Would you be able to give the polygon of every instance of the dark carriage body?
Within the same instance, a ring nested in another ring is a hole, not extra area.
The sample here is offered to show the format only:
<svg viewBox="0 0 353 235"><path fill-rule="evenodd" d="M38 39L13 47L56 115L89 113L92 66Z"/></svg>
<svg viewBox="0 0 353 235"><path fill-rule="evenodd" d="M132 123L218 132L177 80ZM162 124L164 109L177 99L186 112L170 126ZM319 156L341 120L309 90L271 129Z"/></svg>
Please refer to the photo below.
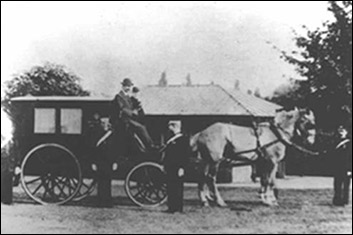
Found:
<svg viewBox="0 0 353 235"><path fill-rule="evenodd" d="M23 157L32 149L39 144L52 143L60 144L70 150L78 159L82 167L86 168L92 157L92 147L91 124L94 114L98 114L103 118L108 120L111 112L111 100L107 98L81 97L20 97L12 99L12 103L16 109L17 116L16 121L16 130L18 130L17 138L18 144L18 155Z"/></svg>
<svg viewBox="0 0 353 235"><path fill-rule="evenodd" d="M56 96L40 97L15 97L11 101L15 111L16 147L21 167L21 179L22 185L29 197L41 204L63 204L73 200L81 200L92 193L96 185L96 172L93 165L101 151L108 151L96 147L98 140L107 133L111 132L109 120L113 109L111 99L98 97L60 97ZM149 162L147 158L143 161L130 161L128 170L116 172L125 178L125 188L128 195L136 204L147 207L159 205L165 201L164 183L160 180L164 174L160 165L154 162ZM144 194L141 199L141 190L147 190L146 185L150 185L154 177L159 183L154 183L160 187L161 195ZM104 148L111 150L104 153L109 155L116 154L113 148ZM100 132L96 134L97 126Z"/></svg>

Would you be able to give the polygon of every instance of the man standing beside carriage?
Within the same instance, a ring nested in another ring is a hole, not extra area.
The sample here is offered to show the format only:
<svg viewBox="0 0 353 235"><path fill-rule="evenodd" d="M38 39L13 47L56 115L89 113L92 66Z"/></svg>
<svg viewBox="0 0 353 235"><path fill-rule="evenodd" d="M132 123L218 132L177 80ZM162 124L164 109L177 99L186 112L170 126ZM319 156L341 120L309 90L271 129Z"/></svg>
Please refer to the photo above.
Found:
<svg viewBox="0 0 353 235"><path fill-rule="evenodd" d="M181 133L181 121L170 121L168 124L168 129L172 132L173 136L168 140L167 145L165 152L165 158L163 162L164 168L166 172L167 186L168 204L168 208L167 213L183 212L183 181L185 172L185 168L189 159L191 155L191 151L189 141L190 140Z"/></svg>
<svg viewBox="0 0 353 235"><path fill-rule="evenodd" d="M351 140L348 136L348 130L343 126L339 126L338 130L337 130L339 137L338 143L335 148L333 169L334 181L334 195L333 204L336 206L341 206L348 205L349 201L349 190L352 174L352 145Z"/></svg>

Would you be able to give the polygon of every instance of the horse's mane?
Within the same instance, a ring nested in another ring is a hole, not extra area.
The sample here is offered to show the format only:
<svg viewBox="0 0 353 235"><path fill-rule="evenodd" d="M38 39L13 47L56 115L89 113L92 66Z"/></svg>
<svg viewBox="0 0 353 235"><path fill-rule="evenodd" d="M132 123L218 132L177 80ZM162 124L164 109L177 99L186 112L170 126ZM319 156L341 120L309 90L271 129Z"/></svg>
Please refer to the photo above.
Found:
<svg viewBox="0 0 353 235"><path fill-rule="evenodd" d="M197 134L191 136L190 139L190 146L192 151L195 152L198 150L197 147L197 141L199 137L200 133L199 131L198 133L195 133Z"/></svg>

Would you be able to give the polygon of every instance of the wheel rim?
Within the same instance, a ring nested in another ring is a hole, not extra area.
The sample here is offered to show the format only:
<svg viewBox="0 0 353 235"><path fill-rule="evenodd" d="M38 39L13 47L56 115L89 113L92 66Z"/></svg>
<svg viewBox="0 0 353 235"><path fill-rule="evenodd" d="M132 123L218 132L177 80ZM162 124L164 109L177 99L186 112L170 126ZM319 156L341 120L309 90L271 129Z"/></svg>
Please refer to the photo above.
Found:
<svg viewBox="0 0 353 235"><path fill-rule="evenodd" d="M97 187L97 183L96 179L90 179L86 178L82 180L82 184L78 192L72 200L77 202L82 200L89 196L95 191Z"/></svg>
<svg viewBox="0 0 353 235"><path fill-rule="evenodd" d="M142 163L133 168L129 173L126 179L125 185L125 189L127 194L132 201L136 204L142 207L154 207L158 206L162 204L166 201L167 197L166 189L165 176L161 166L155 163L151 162L145 162L147 163Z"/></svg>
<svg viewBox="0 0 353 235"><path fill-rule="evenodd" d="M23 187L28 196L38 203L45 205L60 205L68 202L73 199L80 189L82 182L82 174L80 165L73 153L63 146L56 144L44 144L34 148L26 155L22 164L21 181Z"/></svg>

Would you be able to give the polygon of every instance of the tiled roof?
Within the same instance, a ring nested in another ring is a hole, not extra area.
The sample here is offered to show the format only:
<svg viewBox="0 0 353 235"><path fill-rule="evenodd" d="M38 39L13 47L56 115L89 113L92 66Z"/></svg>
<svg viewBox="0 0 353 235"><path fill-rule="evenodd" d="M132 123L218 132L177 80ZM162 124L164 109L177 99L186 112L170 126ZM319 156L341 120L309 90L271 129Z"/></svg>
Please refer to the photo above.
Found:
<svg viewBox="0 0 353 235"><path fill-rule="evenodd" d="M235 115L233 116L242 115L247 116L251 115L265 117L274 117L276 108L277 109L281 107L259 98L237 91L228 91L217 85L197 85L195 86L169 86L165 87L155 86L151 86L141 89L140 97L147 114L156 115Z"/></svg>
<svg viewBox="0 0 353 235"><path fill-rule="evenodd" d="M270 116L275 116L276 110L281 109L282 107L278 105L260 98L242 92L238 90L228 90L228 91L233 97L233 98L249 111L252 115L257 116L263 117Z"/></svg>

